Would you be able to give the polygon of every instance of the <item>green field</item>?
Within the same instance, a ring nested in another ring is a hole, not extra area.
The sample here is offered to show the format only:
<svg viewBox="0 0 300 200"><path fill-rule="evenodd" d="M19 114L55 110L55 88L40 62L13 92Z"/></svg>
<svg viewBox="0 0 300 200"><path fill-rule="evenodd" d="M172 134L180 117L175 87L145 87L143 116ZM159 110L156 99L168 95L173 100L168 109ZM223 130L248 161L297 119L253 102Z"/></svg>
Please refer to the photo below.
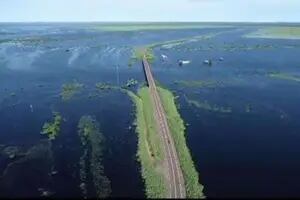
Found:
<svg viewBox="0 0 300 200"><path fill-rule="evenodd" d="M136 31L157 30L167 30L188 29L193 29L214 28L218 28L231 27L227 25L222 25L214 24L216 25L211 24L188 22L183 23L177 22L171 23L173 22L162 22L158 23L151 22L147 23L107 23L102 24L92 25L92 29L100 30L105 31Z"/></svg>
<svg viewBox="0 0 300 200"><path fill-rule="evenodd" d="M300 27L264 27L266 28L261 28L256 31L245 35L245 37L250 38L262 38L281 39L300 39Z"/></svg>

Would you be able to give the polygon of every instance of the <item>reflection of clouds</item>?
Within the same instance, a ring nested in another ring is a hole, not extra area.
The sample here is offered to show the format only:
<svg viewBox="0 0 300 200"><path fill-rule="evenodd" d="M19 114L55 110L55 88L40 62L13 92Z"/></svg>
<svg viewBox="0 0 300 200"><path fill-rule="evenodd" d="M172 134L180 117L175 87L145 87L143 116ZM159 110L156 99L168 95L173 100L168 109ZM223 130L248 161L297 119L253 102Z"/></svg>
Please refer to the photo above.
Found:
<svg viewBox="0 0 300 200"><path fill-rule="evenodd" d="M72 54L71 55L68 61L68 65L71 65L78 59L81 54L86 52L89 48L87 47L77 47L70 49Z"/></svg>
<svg viewBox="0 0 300 200"><path fill-rule="evenodd" d="M34 50L30 52L26 51L22 51L18 48L24 47L18 43L19 44L12 45L10 44L6 45L2 45L0 49L0 56L6 64L5 66L10 69L15 70L26 70L32 68L32 65L35 60L41 56L44 52L45 51L39 50ZM17 49L14 48L18 47L17 48Z"/></svg>

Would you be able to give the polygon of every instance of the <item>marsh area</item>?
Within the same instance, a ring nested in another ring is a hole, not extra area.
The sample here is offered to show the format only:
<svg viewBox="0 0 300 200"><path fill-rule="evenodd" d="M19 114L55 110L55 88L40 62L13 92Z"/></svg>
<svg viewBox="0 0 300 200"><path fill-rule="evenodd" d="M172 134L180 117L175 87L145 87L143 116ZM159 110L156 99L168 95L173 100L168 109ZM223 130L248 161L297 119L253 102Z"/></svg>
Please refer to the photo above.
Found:
<svg viewBox="0 0 300 200"><path fill-rule="evenodd" d="M204 187L204 194L208 197L300 197L300 187L298 183L300 163L299 154L300 110L298 109L300 100L300 56L299 24L292 24L293 28L281 24L269 26L262 24L169 24L160 25L150 24L117 25L119 24L47 23L21 24L7 23L0 26L0 196L33 197L47 196L56 197L145 197L145 187L141 172L141 165L137 157L138 140L135 123L136 109L130 97L119 88L125 88L135 93L145 85L145 78L141 62L137 59L132 60L136 48L147 47L152 59L152 70L157 83L173 93L179 113L186 127L185 133L187 144L199 176L199 181ZM191 63L180 66L177 60L187 60ZM277 32L276 37L262 35L267 34ZM211 66L204 63L208 58L212 62ZM43 129L47 129L43 135Z"/></svg>

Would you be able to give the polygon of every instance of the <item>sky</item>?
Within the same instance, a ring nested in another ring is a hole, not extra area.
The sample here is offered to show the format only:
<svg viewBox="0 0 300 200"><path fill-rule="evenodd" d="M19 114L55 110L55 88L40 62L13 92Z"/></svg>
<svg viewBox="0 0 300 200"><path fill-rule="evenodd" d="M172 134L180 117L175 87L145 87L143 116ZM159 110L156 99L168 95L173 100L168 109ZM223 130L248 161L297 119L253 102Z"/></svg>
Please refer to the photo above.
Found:
<svg viewBox="0 0 300 200"><path fill-rule="evenodd" d="M0 22L49 22L104 21L199 21L238 22L300 22L300 0L0 0Z"/></svg>

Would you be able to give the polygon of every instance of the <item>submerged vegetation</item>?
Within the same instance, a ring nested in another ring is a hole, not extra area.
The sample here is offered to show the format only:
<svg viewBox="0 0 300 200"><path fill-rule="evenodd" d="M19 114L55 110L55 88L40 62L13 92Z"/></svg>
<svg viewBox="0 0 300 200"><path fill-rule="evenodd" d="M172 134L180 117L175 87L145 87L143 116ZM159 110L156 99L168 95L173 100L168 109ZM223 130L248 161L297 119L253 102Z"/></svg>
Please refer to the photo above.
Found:
<svg viewBox="0 0 300 200"><path fill-rule="evenodd" d="M95 118L90 116L82 116L79 122L78 127L78 133L80 137L83 148L83 154L80 159L80 176L81 182L80 187L83 193L83 196L86 197L87 193L87 176L90 174L92 177L94 187L96 192L97 198L104 198L109 196L111 192L111 185L109 180L104 174L103 159L103 155L104 145L105 139L103 135L100 131L99 125ZM91 171L88 174L88 168ZM89 165L87 168L87 163Z"/></svg>
<svg viewBox="0 0 300 200"><path fill-rule="evenodd" d="M112 89L112 86L106 83L99 82L95 84L96 89L101 90L105 90Z"/></svg>
<svg viewBox="0 0 300 200"><path fill-rule="evenodd" d="M8 164L0 175L0 181L1 197L8 197L24 198L24 195L28 197L28 192L32 189L36 190L36 187L42 185L40 184L45 184L45 180L49 179L48 173L52 171L53 163L53 153L51 149L51 142L46 139L42 139L39 143L33 146L28 149L27 148L19 152L18 154L23 156L16 156L13 161ZM49 191L48 191L48 197L54 193ZM26 188L25 193L23 189L17 190L19 188Z"/></svg>
<svg viewBox="0 0 300 200"><path fill-rule="evenodd" d="M62 91L60 95L61 95L63 101L65 101L69 100L82 89L84 85L76 82L72 82L74 83L63 84L62 89Z"/></svg>
<svg viewBox="0 0 300 200"><path fill-rule="evenodd" d="M53 112L53 118L54 118L52 122L47 122L43 125L41 134L46 134L50 140L54 140L56 138L60 131L61 124L62 118L59 112Z"/></svg>
<svg viewBox="0 0 300 200"><path fill-rule="evenodd" d="M208 103L208 101L201 102L199 101L188 99L185 95L185 98L188 104L196 107L202 109L209 111L215 112L226 113L230 113L232 112L232 108L230 107L224 107L216 105L217 104L212 105Z"/></svg>
<svg viewBox="0 0 300 200"><path fill-rule="evenodd" d="M186 143L185 134L185 127L184 122L181 117L177 109L175 102L175 98L173 94L169 91L158 86L158 90L162 100L163 106L166 112L167 118L169 125L175 144L176 150L177 150L180 163L182 169L185 182L185 186L187 194L187 198L205 198L203 191L203 186L199 182L199 176L194 165L191 155Z"/></svg>
<svg viewBox="0 0 300 200"><path fill-rule="evenodd" d="M300 39L300 27L283 26L281 27L267 27L261 28L258 30L249 34L245 35L245 37L252 38L265 38L284 39Z"/></svg>
<svg viewBox="0 0 300 200"><path fill-rule="evenodd" d="M218 82L210 80L206 81L202 80L184 81L182 80L180 81L174 81L174 84L185 87L202 88L214 88L218 86L222 85L222 83L218 83Z"/></svg>
<svg viewBox="0 0 300 200"><path fill-rule="evenodd" d="M130 97L134 104L136 109L136 131L138 135L138 148L137 157L141 164L141 171L143 179L145 183L146 193L147 198L162 198L166 196L167 189L163 173L162 172L162 165L161 161L163 158L162 144L161 144L157 130L155 121L153 115L153 108L150 99L149 88L144 87L139 90L138 95L137 95L130 91L126 91Z"/></svg>
<svg viewBox="0 0 300 200"><path fill-rule="evenodd" d="M300 82L300 78L299 76L289 75L291 74L276 73L271 73L270 72L269 77L274 78L288 80L293 81Z"/></svg>

